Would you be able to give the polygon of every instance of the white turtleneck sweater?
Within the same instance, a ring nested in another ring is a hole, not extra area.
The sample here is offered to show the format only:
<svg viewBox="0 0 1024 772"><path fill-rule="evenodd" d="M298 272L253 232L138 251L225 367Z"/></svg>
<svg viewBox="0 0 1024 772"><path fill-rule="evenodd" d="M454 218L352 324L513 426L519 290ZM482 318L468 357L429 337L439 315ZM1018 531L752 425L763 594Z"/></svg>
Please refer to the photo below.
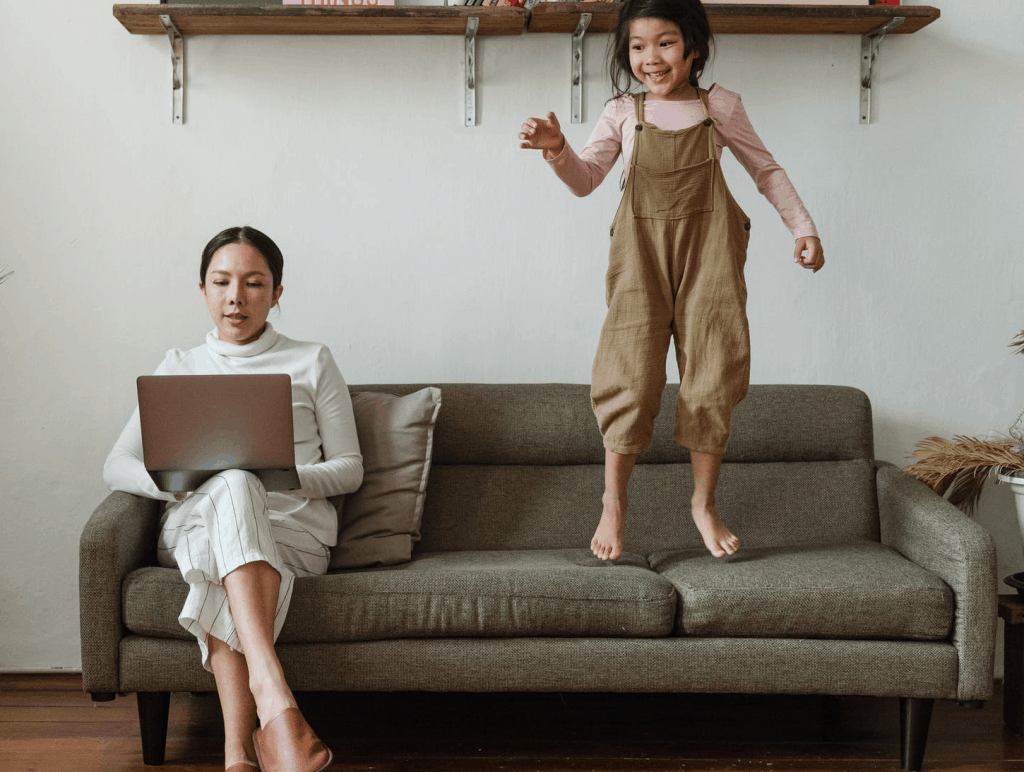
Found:
<svg viewBox="0 0 1024 772"><path fill-rule="evenodd" d="M331 546L337 542L337 523L333 507L322 499L356 490L362 482L363 468L349 391L329 349L323 345L292 340L280 334L268 323L260 338L248 344L238 345L219 340L215 330L207 334L206 343L186 351L171 349L155 371L155 375L218 374L290 374L292 383L295 456L301 489L293 492L272 492L268 494L270 509L276 513L288 515L309 531L323 544ZM174 494L159 491L144 466L139 412L137 406L104 464L104 482L110 488L172 503L164 516L177 506Z"/></svg>

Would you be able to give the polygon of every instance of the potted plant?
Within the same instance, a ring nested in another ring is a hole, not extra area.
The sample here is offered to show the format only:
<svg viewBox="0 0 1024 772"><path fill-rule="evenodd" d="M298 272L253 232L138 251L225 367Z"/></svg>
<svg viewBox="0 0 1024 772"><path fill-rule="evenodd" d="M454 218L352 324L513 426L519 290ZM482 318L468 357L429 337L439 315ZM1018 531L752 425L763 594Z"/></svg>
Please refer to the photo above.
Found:
<svg viewBox="0 0 1024 772"><path fill-rule="evenodd" d="M940 495L948 495L948 500L967 514L972 514L980 498L986 481L994 475L999 481L1013 485L1019 521L1024 535L1024 423L1024 410L1002 438L990 439L956 436L951 440L938 437L931 437L919 442L911 456L918 459L903 470L925 483ZM1024 330L1009 345L1016 353L1024 354Z"/></svg>

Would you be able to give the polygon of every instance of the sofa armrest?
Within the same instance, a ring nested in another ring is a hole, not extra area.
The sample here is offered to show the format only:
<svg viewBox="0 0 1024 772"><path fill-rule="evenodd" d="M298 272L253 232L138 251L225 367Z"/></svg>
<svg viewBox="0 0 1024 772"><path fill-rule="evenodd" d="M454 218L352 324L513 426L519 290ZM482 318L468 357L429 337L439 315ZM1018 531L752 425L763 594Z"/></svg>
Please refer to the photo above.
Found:
<svg viewBox="0 0 1024 772"><path fill-rule="evenodd" d="M954 594L955 606L952 642L958 653L960 669L957 700L988 700L992 695L994 654L997 624L997 598L996 555L994 541L990 533L947 502L922 483L891 464L878 463L876 475L882 543L897 550L909 559L939 576L949 585Z"/></svg>
<svg viewBox="0 0 1024 772"><path fill-rule="evenodd" d="M123 633L121 594L123 580L129 572L148 563L155 548L159 523L160 502L115 490L94 511L85 526L80 539L79 590L83 689L91 693L115 693L119 691L119 646Z"/></svg>

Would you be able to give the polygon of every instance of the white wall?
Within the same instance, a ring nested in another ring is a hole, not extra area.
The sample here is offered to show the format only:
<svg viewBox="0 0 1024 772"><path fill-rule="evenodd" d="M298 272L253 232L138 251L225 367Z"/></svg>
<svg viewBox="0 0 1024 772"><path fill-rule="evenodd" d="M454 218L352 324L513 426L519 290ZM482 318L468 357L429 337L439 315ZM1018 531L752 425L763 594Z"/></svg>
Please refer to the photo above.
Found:
<svg viewBox="0 0 1024 772"><path fill-rule="evenodd" d="M563 119L569 142L581 147L607 96L604 35L586 37L585 125L568 123L569 38L559 34L479 41L479 126L462 127L461 37L190 38L186 126L171 125L169 49L166 38L131 36L112 18L110 0L0 1L0 260L18 271L0 293L0 669L78 668L77 546L81 527L104 495L101 463L133 406L135 376L151 371L167 348L195 345L210 325L196 285L199 253L208 238L227 225L251 223L276 238L286 254L284 310L274 323L290 336L328 342L350 383L419 381L586 382L602 317L606 231L619 195L612 179L587 200L571 197L537 156L517 149L515 135L522 118L553 108ZM885 40L876 76L876 123L858 125L858 37L721 37L712 77L742 95L754 125L789 173L821 229L829 265L814 277L792 265L790 235L732 158L725 169L736 197L754 220L748 268L754 382L842 383L864 388L874 402L877 456L901 465L919 438L1005 428L1023 406L1021 357L1012 357L1006 343L1024 326L1019 299L1024 283L1019 234L1024 118L1024 6L1016 0L943 2L942 18L922 32ZM999 538L1000 577L1024 568L1008 490L988 491L979 520Z"/></svg>

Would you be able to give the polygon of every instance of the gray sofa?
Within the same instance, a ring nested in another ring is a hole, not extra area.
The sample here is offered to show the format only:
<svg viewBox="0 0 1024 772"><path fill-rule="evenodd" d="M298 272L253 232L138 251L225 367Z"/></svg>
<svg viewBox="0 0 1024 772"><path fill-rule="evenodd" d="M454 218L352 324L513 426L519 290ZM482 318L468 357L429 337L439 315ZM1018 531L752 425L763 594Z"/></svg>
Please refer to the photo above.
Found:
<svg viewBox="0 0 1024 772"><path fill-rule="evenodd" d="M870 401L857 389L830 386L756 385L738 408L718 490L718 510L743 543L737 556L719 561L708 556L687 512L692 483L687 453L671 440L675 390L667 388L654 443L638 460L631 488L625 554L616 564L603 564L588 552L603 488L603 452L585 385L443 385L420 540L410 563L297 579L291 609L277 648L296 691L540 691L757 693L884 696L900 698L903 769L920 769L934 699L977 705L991 696L997 595L993 541L987 532L896 467L874 461ZM196 645L175 620L187 589L176 571L154 566L157 503L114 492L95 510L82 535L80 573L83 685L96 701L136 691L146 764L162 764L170 692L214 690L213 679L200 665ZM418 385L352 387L352 391L411 393Z"/></svg>

